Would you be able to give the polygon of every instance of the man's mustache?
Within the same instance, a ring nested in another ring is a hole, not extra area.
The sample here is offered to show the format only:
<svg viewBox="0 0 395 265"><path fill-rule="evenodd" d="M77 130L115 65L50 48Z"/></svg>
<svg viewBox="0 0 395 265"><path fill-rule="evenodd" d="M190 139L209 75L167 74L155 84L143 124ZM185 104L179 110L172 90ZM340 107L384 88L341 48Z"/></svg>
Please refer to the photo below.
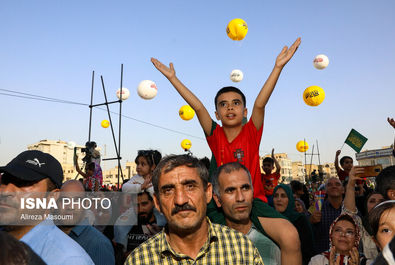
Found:
<svg viewBox="0 0 395 265"><path fill-rule="evenodd" d="M191 210L196 212L196 208L186 203L187 204L181 205L183 206L176 205L174 209L172 210L171 215L174 215L181 211L186 210Z"/></svg>

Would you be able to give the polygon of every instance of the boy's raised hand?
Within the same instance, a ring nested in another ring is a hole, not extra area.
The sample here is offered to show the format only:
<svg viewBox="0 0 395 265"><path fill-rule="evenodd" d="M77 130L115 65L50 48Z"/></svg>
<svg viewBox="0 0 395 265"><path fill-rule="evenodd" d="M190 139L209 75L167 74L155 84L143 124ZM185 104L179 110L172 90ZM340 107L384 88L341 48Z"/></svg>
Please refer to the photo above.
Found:
<svg viewBox="0 0 395 265"><path fill-rule="evenodd" d="M301 42L301 38L299 37L291 46L291 47L284 46L284 47L278 56L277 56L275 65L278 67L284 67L287 63L292 57L298 48Z"/></svg>
<svg viewBox="0 0 395 265"><path fill-rule="evenodd" d="M160 61L154 58L151 58L151 61L156 68L167 78L170 79L174 77L175 75L175 70L172 62L171 64L170 62L169 67L168 67L160 62Z"/></svg>
<svg viewBox="0 0 395 265"><path fill-rule="evenodd" d="M395 128L395 122L394 118L389 118L388 116L387 120L390 125L394 128Z"/></svg>

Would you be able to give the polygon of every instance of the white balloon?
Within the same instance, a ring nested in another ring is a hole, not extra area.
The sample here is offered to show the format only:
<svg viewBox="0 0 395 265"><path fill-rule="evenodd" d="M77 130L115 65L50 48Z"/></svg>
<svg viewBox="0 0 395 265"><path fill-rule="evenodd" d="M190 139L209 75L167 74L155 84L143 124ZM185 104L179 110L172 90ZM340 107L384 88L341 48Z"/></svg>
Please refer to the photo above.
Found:
<svg viewBox="0 0 395 265"><path fill-rule="evenodd" d="M71 149L75 149L74 148L76 145L76 143L72 141L69 141L67 144L67 148Z"/></svg>
<svg viewBox="0 0 395 265"><path fill-rule="evenodd" d="M122 90L122 100L126 100L128 99L130 95L130 91L128 89L123 87ZM121 91L120 87L116 92L116 95L118 99L121 99L120 92L121 92L120 89Z"/></svg>
<svg viewBox="0 0 395 265"><path fill-rule="evenodd" d="M156 83L150 80L144 80L139 83L137 90L139 96L144 99L150 99L154 98L157 94L157 88Z"/></svg>
<svg viewBox="0 0 395 265"><path fill-rule="evenodd" d="M313 64L315 68L320 70L324 69L328 66L329 62L329 60L327 56L323 54L318 54L314 59Z"/></svg>
<svg viewBox="0 0 395 265"><path fill-rule="evenodd" d="M243 78L243 72L241 70L235 69L234 71L233 69L230 75L230 79L234 82L240 82Z"/></svg>

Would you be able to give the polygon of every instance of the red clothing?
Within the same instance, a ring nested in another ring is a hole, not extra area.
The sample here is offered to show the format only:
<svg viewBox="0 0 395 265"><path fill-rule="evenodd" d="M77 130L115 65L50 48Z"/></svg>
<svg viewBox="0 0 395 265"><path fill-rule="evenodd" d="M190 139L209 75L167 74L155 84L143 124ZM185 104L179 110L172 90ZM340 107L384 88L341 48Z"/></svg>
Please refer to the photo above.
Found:
<svg viewBox="0 0 395 265"><path fill-rule="evenodd" d="M339 178L341 181L342 183L349 175L350 174L344 171L344 170L340 169L337 173Z"/></svg>
<svg viewBox="0 0 395 265"><path fill-rule="evenodd" d="M211 150L214 155L218 167L229 162L238 162L247 167L250 172L254 189L254 197L259 198L267 203L262 183L259 160L259 148L263 130L263 125L258 131L256 128L251 119L243 127L239 135L230 143L228 141L225 135L223 128L215 122L213 122L211 135L206 137L206 139Z"/></svg>
<svg viewBox="0 0 395 265"><path fill-rule="evenodd" d="M280 174L275 172L268 175L264 174L260 175L262 176L262 180L265 192L265 195L269 196L273 195L273 191L274 189L278 184L278 179L280 178Z"/></svg>

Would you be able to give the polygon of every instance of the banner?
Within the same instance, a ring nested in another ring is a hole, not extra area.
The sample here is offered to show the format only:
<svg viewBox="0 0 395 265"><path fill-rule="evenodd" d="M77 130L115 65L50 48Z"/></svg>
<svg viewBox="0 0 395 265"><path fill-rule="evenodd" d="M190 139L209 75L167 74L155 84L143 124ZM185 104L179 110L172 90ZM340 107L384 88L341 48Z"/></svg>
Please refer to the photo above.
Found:
<svg viewBox="0 0 395 265"><path fill-rule="evenodd" d="M351 130L347 138L346 137L345 143L349 145L352 148L358 153L359 153L364 145L367 141L368 139L354 129L351 129Z"/></svg>

